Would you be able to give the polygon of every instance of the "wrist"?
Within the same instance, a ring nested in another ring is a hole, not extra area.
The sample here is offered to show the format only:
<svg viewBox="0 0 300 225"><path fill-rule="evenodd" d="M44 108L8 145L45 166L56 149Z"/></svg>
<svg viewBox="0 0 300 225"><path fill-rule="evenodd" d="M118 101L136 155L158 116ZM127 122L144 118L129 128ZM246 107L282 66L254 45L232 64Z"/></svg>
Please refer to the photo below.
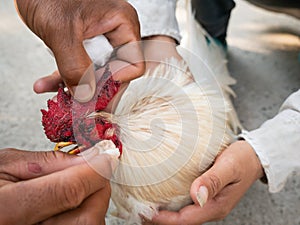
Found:
<svg viewBox="0 0 300 225"><path fill-rule="evenodd" d="M181 56L178 53L176 47L176 42L172 37L161 35L156 35L146 38L144 38L143 45L143 49L146 65L146 70L151 70L161 63L164 62L169 59L174 58L180 61L182 60Z"/></svg>
<svg viewBox="0 0 300 225"><path fill-rule="evenodd" d="M240 140L232 144L234 147L238 147L241 152L244 153L245 161L242 162L245 163L245 162L248 164L247 168L250 168L253 172L253 178L254 180L263 179L265 176L264 170L260 161L255 151L252 147L247 141L243 140ZM246 173L250 171L245 171ZM243 166L245 165L240 165Z"/></svg>

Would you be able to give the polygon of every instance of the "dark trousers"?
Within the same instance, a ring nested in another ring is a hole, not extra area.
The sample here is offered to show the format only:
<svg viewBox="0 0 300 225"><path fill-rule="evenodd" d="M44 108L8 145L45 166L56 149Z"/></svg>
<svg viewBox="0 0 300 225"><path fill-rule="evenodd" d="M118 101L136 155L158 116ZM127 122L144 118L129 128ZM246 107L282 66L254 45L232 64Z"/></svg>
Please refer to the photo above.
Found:
<svg viewBox="0 0 300 225"><path fill-rule="evenodd" d="M235 2L232 0L192 0L192 7L196 14L196 18L198 21L207 31L212 37L217 39L224 44L226 43L226 37L227 29L231 11L235 6ZM261 7L279 12L287 13L300 19L300 0L247 0L247 1ZM286 8L290 8L294 9L291 14Z"/></svg>
<svg viewBox="0 0 300 225"><path fill-rule="evenodd" d="M207 31L212 37L217 39L224 44L226 43L226 37L227 29L231 11L235 6L235 2L232 0L192 0L192 7L196 14L196 18L198 21Z"/></svg>

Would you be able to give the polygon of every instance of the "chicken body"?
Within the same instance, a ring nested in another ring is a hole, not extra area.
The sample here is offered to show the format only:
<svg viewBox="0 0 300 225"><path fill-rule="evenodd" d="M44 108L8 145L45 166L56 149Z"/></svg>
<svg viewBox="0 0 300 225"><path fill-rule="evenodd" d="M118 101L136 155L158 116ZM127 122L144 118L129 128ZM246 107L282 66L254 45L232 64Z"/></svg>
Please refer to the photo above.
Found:
<svg viewBox="0 0 300 225"><path fill-rule="evenodd" d="M186 7L186 22L183 26L185 33L182 43L176 48L184 60L180 61L173 59L165 60L155 69L147 73L143 76L131 82L122 96L112 118L118 125L120 130L119 137L123 145L123 153L118 167L116 168L112 182L112 199L116 208L115 216L122 218L129 224L141 224L140 215L150 219L161 209L176 211L191 203L190 192L191 183L211 166L218 154L236 139L236 134L241 127L230 98L234 94L229 86L236 82L229 74L224 56L221 51L205 31L195 20L190 5Z"/></svg>

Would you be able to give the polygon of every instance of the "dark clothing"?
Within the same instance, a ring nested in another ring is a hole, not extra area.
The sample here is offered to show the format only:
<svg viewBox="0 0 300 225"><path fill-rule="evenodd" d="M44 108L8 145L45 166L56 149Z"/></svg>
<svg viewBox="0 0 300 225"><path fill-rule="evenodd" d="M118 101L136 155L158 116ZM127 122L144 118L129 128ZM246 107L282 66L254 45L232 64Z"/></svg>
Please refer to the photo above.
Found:
<svg viewBox="0 0 300 225"><path fill-rule="evenodd" d="M255 4L256 3L263 6L281 7L284 8L300 8L300 1L298 0L247 0L250 2Z"/></svg>
<svg viewBox="0 0 300 225"><path fill-rule="evenodd" d="M218 39L221 43L226 44L226 37L227 29L231 11L235 6L235 2L232 0L192 0L192 7L196 14L196 18L198 21L207 31L212 37Z"/></svg>
<svg viewBox="0 0 300 225"><path fill-rule="evenodd" d="M196 18L198 21L207 31L213 38L217 39L226 46L226 37L227 29L230 17L231 11L235 6L235 2L232 0L192 0L192 7L196 14ZM249 2L266 9L284 13L300 18L300 0L247 0Z"/></svg>

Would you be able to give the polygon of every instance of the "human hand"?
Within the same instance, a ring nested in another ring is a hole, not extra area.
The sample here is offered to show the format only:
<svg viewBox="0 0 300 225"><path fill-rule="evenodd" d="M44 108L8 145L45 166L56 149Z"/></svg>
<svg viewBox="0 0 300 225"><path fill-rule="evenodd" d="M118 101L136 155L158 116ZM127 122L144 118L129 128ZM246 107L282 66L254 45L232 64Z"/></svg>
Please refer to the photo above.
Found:
<svg viewBox="0 0 300 225"><path fill-rule="evenodd" d="M61 152L31 152L12 149L0 150L0 203L0 218L1 224L8 224L12 225L16 224L29 225L38 223L43 225L78 224L105 224L104 219L108 207L110 196L110 188L109 181L104 178L97 173L86 163L83 157L67 155ZM97 164L104 168L107 167L107 158L102 156L97 158Z"/></svg>
<svg viewBox="0 0 300 225"><path fill-rule="evenodd" d="M117 58L127 63L127 66L120 68L115 76L115 79L125 82L141 75L144 71L144 64L139 42L140 38L139 22L134 8L124 0L114 0L110 1L102 0L95 1L91 0L83 0L79 1L65 0L44 1L36 0L15 0L19 13L23 20L32 31L44 41L47 46L51 49L55 57L59 72L61 77L72 94L84 92L85 96L89 91L93 97L95 89L95 81L92 63L83 46L83 41L101 34L104 34L112 46L119 48L116 54ZM34 88L36 92L40 93L55 90L60 80L60 75L53 78L45 78L36 83ZM89 94L90 98L84 97L85 101L91 98ZM80 94L77 94L79 100L81 99ZM81 86L77 86L81 79ZM45 82L45 79L53 83Z"/></svg>
<svg viewBox="0 0 300 225"><path fill-rule="evenodd" d="M145 224L163 224L167 225L192 224L198 225L209 221L220 220L226 217L239 201L253 183L264 175L263 169L258 158L250 145L245 141L237 141L231 145L218 156L213 166L201 176L194 181L191 187L190 193L193 200L194 204L185 207L178 212L160 211L158 215L154 217L152 221L146 221ZM202 207L198 204L201 202Z"/></svg>
<svg viewBox="0 0 300 225"><path fill-rule="evenodd" d="M151 70L161 63L166 61L166 59L169 59L174 58L178 60L182 60L182 58L178 53L176 49L177 44L175 40L171 37L162 35L157 35L149 37L143 39L142 44L143 42L143 51L146 65L145 66L146 70Z"/></svg>
<svg viewBox="0 0 300 225"><path fill-rule="evenodd" d="M143 52L145 60L145 70L151 70L161 63L166 61L166 59L175 58L182 61L182 57L178 53L176 49L176 42L173 38L166 36L160 35L156 35L143 39L142 44L143 48ZM54 73L48 76L42 78L37 81L34 86L36 92L38 93L46 91L57 91L59 84L62 82L61 77L58 71L55 71ZM115 59L109 62L109 66L110 70L115 76L119 76L118 71L122 68L128 68L128 63L124 61ZM110 108L114 108L110 105L116 105L123 91L119 91L116 98L113 99L106 110L109 111L114 111ZM100 76L104 73L106 67L102 67L96 71L96 80L99 80ZM126 90L126 84L122 85L122 90ZM127 79L133 79L133 77L129 78ZM130 71L127 73L130 74ZM116 77L113 78L116 79Z"/></svg>

